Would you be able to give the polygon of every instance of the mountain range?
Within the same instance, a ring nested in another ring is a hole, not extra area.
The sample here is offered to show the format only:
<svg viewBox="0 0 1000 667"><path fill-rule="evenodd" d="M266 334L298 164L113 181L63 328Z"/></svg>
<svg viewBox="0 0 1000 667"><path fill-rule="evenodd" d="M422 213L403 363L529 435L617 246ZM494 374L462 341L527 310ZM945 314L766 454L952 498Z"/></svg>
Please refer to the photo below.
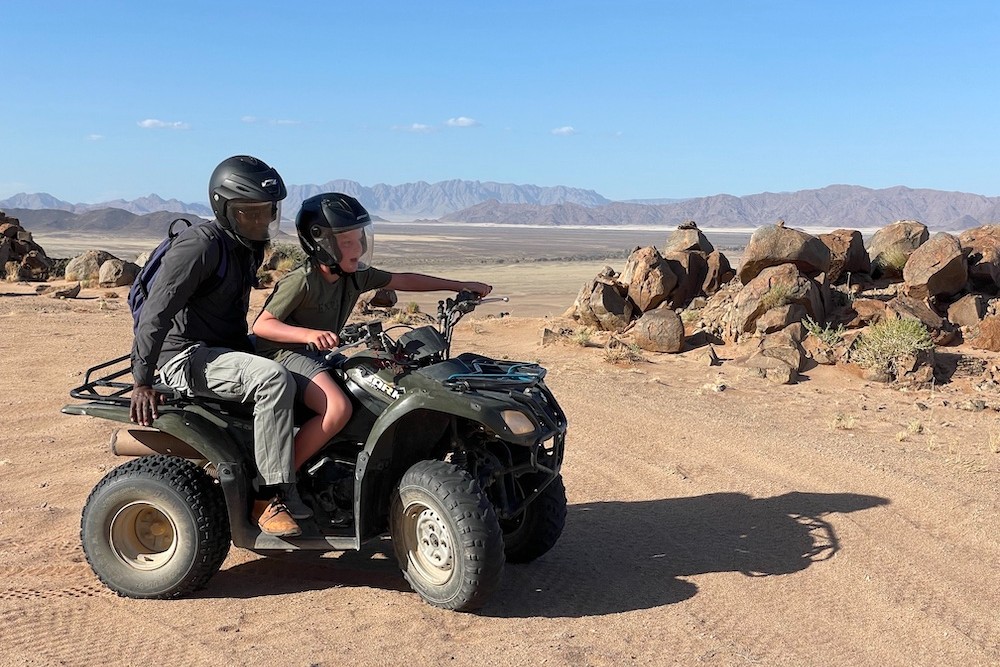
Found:
<svg viewBox="0 0 1000 667"><path fill-rule="evenodd" d="M423 182L392 186L383 184L367 187L348 180L334 180L321 185L291 185L283 207L286 218L292 218L303 199L321 192L338 191L356 196L373 215L393 221L426 221L554 226L673 226L690 219L703 228L753 228L783 219L789 227L873 229L901 219L919 220L935 231L957 230L1000 221L1000 197L897 186L881 190L849 185L833 185L818 189L742 196L720 195L679 200L651 199L613 202L594 191L560 186L550 187L453 180L430 184ZM138 235L161 235L169 221L178 215L211 217L211 210L203 204L190 204L152 194L136 200L73 205L47 194L22 194L0 201L0 209L38 231L85 230L99 231L117 230Z"/></svg>

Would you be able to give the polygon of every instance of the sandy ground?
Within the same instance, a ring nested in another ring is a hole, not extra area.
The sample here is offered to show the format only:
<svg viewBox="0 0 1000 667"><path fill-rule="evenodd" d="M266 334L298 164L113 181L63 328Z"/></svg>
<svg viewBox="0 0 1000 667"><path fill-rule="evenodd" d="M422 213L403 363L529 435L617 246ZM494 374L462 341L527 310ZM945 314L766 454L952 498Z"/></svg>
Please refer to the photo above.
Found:
<svg viewBox="0 0 1000 667"><path fill-rule="evenodd" d="M125 600L104 589L87 566L79 542L79 516L88 492L108 470L122 462L107 451L111 423L59 414L85 368L129 350L132 322L121 298L95 288L68 302L34 294L34 285L0 283L0 664L353 665L994 665L1000 663L998 491L1000 487L1000 395L976 393L961 372L933 391L899 392L824 366L808 370L798 386L772 386L744 376L722 348L723 366L705 366L697 349L677 355L653 355L633 366L610 365L598 347L539 344L542 327L566 325L537 311L524 317L518 303L534 299L561 313L573 297L544 298L545 289L512 288L503 269L493 267L497 290L517 297L504 307L513 317L463 321L456 336L456 349L541 362L570 420L564 476L570 504L565 533L553 550L532 564L507 567L501 587L480 613L460 614L433 609L407 588L385 541L357 553L266 557L235 548L207 588L188 599L167 602ZM969 412L968 399L984 399L987 409Z"/></svg>

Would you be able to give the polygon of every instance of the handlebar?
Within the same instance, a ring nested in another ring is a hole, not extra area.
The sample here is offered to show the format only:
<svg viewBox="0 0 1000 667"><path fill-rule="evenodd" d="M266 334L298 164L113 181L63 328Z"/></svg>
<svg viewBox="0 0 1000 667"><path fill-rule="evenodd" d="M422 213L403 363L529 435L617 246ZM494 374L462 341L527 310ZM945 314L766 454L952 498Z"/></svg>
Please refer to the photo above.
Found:
<svg viewBox="0 0 1000 667"><path fill-rule="evenodd" d="M343 327L339 335L342 345L324 352L324 359L329 362L334 361L337 356L346 351L365 344L374 349L388 349L391 353L395 347L395 343L384 334L382 320L373 320L368 322L349 324ZM474 292L463 290L454 297L438 302L438 319L440 331L450 346L452 331L459 320L477 307L486 303L509 302L509 297L481 297ZM307 344L306 349L311 352L318 352L314 345Z"/></svg>

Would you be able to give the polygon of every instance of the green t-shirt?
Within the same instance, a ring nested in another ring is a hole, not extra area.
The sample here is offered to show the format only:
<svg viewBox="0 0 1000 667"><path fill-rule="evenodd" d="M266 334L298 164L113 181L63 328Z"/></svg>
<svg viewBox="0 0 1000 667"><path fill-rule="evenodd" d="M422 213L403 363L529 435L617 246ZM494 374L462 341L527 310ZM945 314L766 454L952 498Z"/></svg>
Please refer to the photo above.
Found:
<svg viewBox="0 0 1000 667"><path fill-rule="evenodd" d="M299 266L280 279L262 308L276 318L290 325L339 333L349 317L362 293L384 287L391 281L391 274L373 267L339 279L332 283L328 282L311 261ZM304 345L297 343L283 343L257 338L256 348L259 354L269 356L281 349L302 350Z"/></svg>

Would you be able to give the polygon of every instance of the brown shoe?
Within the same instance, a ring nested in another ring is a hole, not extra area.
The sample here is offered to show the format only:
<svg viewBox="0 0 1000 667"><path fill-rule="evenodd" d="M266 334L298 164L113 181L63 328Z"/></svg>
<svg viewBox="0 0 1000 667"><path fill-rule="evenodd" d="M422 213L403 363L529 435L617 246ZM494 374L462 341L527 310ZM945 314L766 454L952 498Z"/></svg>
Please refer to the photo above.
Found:
<svg viewBox="0 0 1000 667"><path fill-rule="evenodd" d="M284 537L291 537L300 535L302 530L290 514L281 499L276 496L269 500L255 500L253 508L253 515L257 520L258 525L262 532L273 536Z"/></svg>

